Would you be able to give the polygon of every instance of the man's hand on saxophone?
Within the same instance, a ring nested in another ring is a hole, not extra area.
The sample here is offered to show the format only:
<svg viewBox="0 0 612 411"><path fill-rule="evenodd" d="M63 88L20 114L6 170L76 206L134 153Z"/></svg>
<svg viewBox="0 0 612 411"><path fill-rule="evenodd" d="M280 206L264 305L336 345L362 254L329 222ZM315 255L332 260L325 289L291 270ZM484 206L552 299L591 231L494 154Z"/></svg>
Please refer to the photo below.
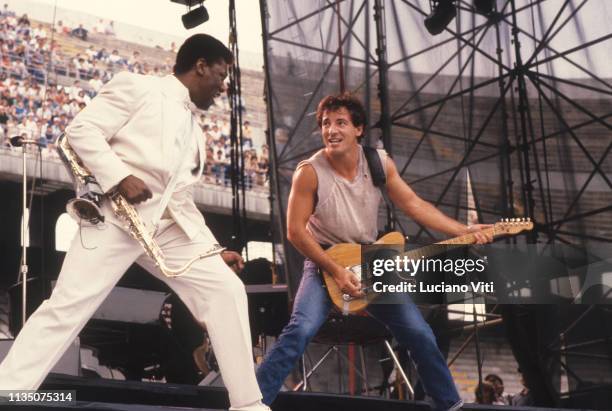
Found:
<svg viewBox="0 0 612 411"><path fill-rule="evenodd" d="M133 204L137 204L145 201L152 198L152 192L144 182L139 178L133 175L129 175L122 180L117 186L117 190L129 203Z"/></svg>

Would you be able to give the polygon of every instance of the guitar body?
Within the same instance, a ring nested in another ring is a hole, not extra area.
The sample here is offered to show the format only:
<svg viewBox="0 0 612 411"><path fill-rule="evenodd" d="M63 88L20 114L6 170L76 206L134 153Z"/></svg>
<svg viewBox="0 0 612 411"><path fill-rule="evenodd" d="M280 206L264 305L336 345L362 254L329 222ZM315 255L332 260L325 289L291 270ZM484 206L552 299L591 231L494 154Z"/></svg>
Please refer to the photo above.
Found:
<svg viewBox="0 0 612 411"><path fill-rule="evenodd" d="M371 292L360 298L350 297L342 292L332 276L326 272L323 272L323 278L329 295L335 307L344 314L350 314L362 311L377 297L376 293ZM337 244L326 250L327 254L337 263L351 271L363 282L361 270L361 244ZM523 231L533 230L533 224L529 218L505 219L482 231L487 232L495 238L501 236L516 235ZM461 236L441 241L435 244L454 246L460 245L465 246L475 243L473 232ZM373 244L398 245L404 246L405 242L404 236L398 232L392 232L385 235ZM432 250L426 246L403 253L403 255L418 256L425 256L429 257L436 254L436 249Z"/></svg>
<svg viewBox="0 0 612 411"><path fill-rule="evenodd" d="M346 299L344 294L338 286L332 275L323 270L322 275L329 295L335 307L344 314L353 314L364 310L378 294L375 293L368 293L363 297ZM361 244L341 243L343 244L337 244L329 248L326 252L333 260L342 266L347 268L352 267L360 267L361 263ZM402 245L405 243L404 236L398 232L392 232L385 235L375 242L375 244Z"/></svg>

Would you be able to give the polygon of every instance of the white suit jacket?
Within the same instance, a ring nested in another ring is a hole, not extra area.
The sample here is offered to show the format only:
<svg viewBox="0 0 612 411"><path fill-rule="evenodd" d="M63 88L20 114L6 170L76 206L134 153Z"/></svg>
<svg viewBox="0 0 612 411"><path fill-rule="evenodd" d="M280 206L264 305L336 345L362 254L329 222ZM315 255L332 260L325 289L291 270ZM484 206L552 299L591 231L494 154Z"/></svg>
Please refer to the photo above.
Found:
<svg viewBox="0 0 612 411"><path fill-rule="evenodd" d="M172 176L175 166L173 154L176 150L177 138L182 132L195 107L190 100L187 88L173 75L162 77L146 76L124 72L118 74L101 89L96 97L74 119L66 130L68 142L97 180L105 193L115 187L122 179L131 174L143 180L153 193L152 199L136 205L136 209L145 223L152 229L152 219L157 210L162 196ZM189 176L189 180L172 194L167 209L172 217L192 240L202 230L210 233L200 212L193 201L193 185L199 181L205 161L204 137L201 128L193 126L192 131L196 135L189 141L196 141L200 167ZM102 209L108 222L122 226L105 200Z"/></svg>

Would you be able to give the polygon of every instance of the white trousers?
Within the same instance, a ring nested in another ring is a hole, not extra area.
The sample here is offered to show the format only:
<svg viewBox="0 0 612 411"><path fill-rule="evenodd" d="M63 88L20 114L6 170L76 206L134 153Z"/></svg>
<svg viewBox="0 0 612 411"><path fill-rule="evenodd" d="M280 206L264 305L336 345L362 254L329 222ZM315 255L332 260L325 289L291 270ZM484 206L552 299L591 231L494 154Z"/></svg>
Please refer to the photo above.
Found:
<svg viewBox="0 0 612 411"><path fill-rule="evenodd" d="M248 405L257 404L262 397L254 374L246 292L242 282L218 255L198 261L182 276L171 278L164 276L145 253L139 243L118 227L108 223L104 228L83 227L73 240L52 294L31 316L19 334L7 356L0 366L0 389L9 390L37 389L48 373L131 264L135 262L170 286L187 306L198 321L206 324L213 347L233 409L256 409ZM207 226L192 242L172 220L162 220L156 239L166 256L166 264L172 268L181 266L194 256L210 249L215 241Z"/></svg>

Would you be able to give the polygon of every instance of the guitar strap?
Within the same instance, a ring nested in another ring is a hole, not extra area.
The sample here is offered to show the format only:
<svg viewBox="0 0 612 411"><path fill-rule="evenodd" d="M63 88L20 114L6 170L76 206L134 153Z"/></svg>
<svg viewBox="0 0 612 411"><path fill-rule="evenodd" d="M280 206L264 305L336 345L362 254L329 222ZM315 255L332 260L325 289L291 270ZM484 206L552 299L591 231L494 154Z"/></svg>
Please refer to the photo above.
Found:
<svg viewBox="0 0 612 411"><path fill-rule="evenodd" d="M379 155L377 149L367 146L363 146L364 153L367 161L371 176L374 186L379 188L385 202L387 206L393 209L393 205L390 200L386 188L386 177L383 165Z"/></svg>
<svg viewBox="0 0 612 411"><path fill-rule="evenodd" d="M364 153L366 158L372 179L374 186L379 187L384 186L386 182L386 177L383 166L378 153L377 149L367 146L363 146Z"/></svg>

